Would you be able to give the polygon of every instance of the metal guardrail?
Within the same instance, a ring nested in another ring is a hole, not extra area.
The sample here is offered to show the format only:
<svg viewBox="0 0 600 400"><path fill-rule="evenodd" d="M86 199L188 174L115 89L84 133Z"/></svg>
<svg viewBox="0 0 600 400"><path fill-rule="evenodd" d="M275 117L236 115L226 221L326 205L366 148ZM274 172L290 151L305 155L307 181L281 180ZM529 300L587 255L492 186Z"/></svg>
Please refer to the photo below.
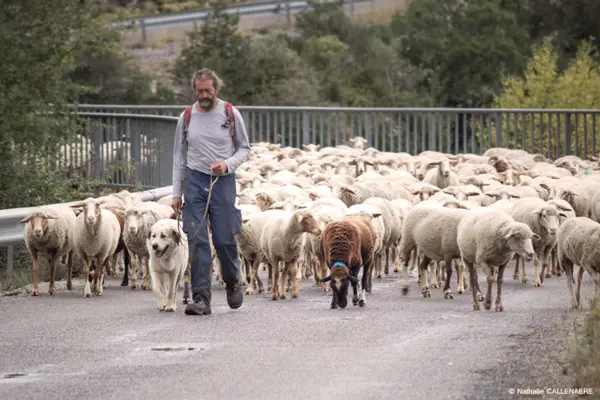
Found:
<svg viewBox="0 0 600 400"><path fill-rule="evenodd" d="M600 110L534 109L377 108L237 106L244 118L251 142L268 142L297 147L310 143L331 146L346 144L348 139L355 136L364 136L368 145L383 151L417 153L428 150L450 153L482 153L490 147L504 147L521 149L553 158L571 154L586 158L600 152ZM154 106L110 105L79 105L79 109L94 113L114 113L149 114L179 116L186 105Z"/></svg>
<svg viewBox="0 0 600 400"><path fill-rule="evenodd" d="M351 137L361 136L367 139L367 147L374 147L382 151L417 153L428 150L450 153L481 153L491 147L517 148L555 158L570 153L584 158L597 154L600 141L598 122L600 110L530 109L462 109L440 108L355 108L238 106L246 124L251 143L268 142L297 147L311 143L327 146L344 145ZM110 183L116 185L128 184L130 179L142 180L142 184L162 188L145 192L145 199L152 200L169 194L171 180L173 137L178 117L186 106L79 105L77 113L81 120L79 141L62 148L62 158L54 162L56 167L71 170L76 167L90 178L105 176L114 161L127 161L126 165L118 167ZM0 210L0 246L9 246L9 268L12 272L14 250L12 246L23 242L23 226L19 223L33 208ZM83 160L78 160L75 154L86 154Z"/></svg>
<svg viewBox="0 0 600 400"><path fill-rule="evenodd" d="M161 27L203 20L212 12L212 8L205 8L197 10L143 17L132 18L114 25L125 28L136 25L143 29L147 29L153 27ZM275 1L247 4L241 4L228 6L225 12L229 14L239 14L240 16L261 15L303 11L309 8L307 0L296 0L294 1ZM344 5L351 7L355 4L373 0L353 0ZM321 0L320 3L329 3L336 0Z"/></svg>
<svg viewBox="0 0 600 400"><path fill-rule="evenodd" d="M25 226L19 222L33 211L39 207L26 207L24 208L17 208L0 210L0 246L8 248L7 257L7 265L6 280L11 282L14 265L14 245L24 244L24 232ZM153 189L141 192L141 200L145 202L148 201L155 201L172 193L172 186L167 186L161 188ZM75 201L63 204L69 205L74 204Z"/></svg>

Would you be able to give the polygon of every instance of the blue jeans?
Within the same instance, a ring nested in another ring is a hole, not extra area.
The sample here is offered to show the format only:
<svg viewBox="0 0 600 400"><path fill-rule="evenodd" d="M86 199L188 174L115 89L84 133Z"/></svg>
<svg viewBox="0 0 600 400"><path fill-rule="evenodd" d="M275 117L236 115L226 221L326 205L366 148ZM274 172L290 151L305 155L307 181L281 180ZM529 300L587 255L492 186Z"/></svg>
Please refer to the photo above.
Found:
<svg viewBox="0 0 600 400"><path fill-rule="evenodd" d="M182 209L183 229L188 238L191 269L191 279L192 295L195 297L206 294L210 297L212 272L211 253L207 222L210 221L213 245L222 267L223 279L227 286L231 286L238 281L238 253L236 236L240 231L242 222L240 210L235 207L236 193L235 174L220 176L217 182L213 184L208 212L205 220L203 220L208 198L211 176L188 168L183 185L184 203ZM217 176L212 176L213 183Z"/></svg>

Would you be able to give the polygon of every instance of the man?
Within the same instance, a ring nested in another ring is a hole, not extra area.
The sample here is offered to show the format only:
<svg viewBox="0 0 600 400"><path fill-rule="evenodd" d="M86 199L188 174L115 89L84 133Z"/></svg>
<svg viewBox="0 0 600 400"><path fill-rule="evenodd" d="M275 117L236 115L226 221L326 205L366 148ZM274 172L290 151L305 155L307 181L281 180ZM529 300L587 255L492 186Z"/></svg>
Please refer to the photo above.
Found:
<svg viewBox="0 0 600 400"><path fill-rule="evenodd" d="M237 242L235 236L241 229L241 213L235 206L236 195L235 170L249 157L250 145L244 121L237 109L232 106L229 110L235 117L235 132L231 137L229 121L226 112L226 103L216 97L223 83L214 71L207 69L197 70L192 79L192 86L196 93L197 100L192 107L187 134L184 134L185 120L185 112L181 114L176 130L173 155L173 194L172 207L177 212L182 211L183 229L188 238L190 248L191 282L193 302L187 305L185 313L189 315L211 315L211 289L212 267L211 252L207 222L210 222L212 241L222 268L223 278L226 285L227 301L230 308L236 309L242 306L243 296L238 283L238 259ZM185 202L182 208L182 193L185 198Z"/></svg>

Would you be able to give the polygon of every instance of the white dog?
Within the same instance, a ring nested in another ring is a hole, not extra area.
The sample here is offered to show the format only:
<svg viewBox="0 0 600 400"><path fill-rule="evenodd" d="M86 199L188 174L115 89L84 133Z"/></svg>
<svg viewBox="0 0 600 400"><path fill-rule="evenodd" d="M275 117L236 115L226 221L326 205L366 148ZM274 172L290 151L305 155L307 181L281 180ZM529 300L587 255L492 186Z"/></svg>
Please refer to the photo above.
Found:
<svg viewBox="0 0 600 400"><path fill-rule="evenodd" d="M188 264L188 258L189 250L187 237L176 220L170 219L160 219L151 227L147 243L148 251L150 255L149 260L149 271L151 275L153 291L155 295L156 304L159 311L172 312L176 310L176 295L179 282L183 279L184 273Z"/></svg>

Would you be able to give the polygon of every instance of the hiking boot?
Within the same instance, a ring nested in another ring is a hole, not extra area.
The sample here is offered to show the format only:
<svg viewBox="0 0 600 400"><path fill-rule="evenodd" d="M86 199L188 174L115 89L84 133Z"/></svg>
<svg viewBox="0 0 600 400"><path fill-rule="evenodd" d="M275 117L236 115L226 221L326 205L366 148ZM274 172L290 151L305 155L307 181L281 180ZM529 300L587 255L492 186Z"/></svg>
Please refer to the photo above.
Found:
<svg viewBox="0 0 600 400"><path fill-rule="evenodd" d="M194 295L194 302L186 306L185 311L186 315L211 315L210 300L210 295Z"/></svg>
<svg viewBox="0 0 600 400"><path fill-rule="evenodd" d="M238 282L233 285L226 285L227 299L227 303L231 309L237 309L241 307L243 303L243 295Z"/></svg>

